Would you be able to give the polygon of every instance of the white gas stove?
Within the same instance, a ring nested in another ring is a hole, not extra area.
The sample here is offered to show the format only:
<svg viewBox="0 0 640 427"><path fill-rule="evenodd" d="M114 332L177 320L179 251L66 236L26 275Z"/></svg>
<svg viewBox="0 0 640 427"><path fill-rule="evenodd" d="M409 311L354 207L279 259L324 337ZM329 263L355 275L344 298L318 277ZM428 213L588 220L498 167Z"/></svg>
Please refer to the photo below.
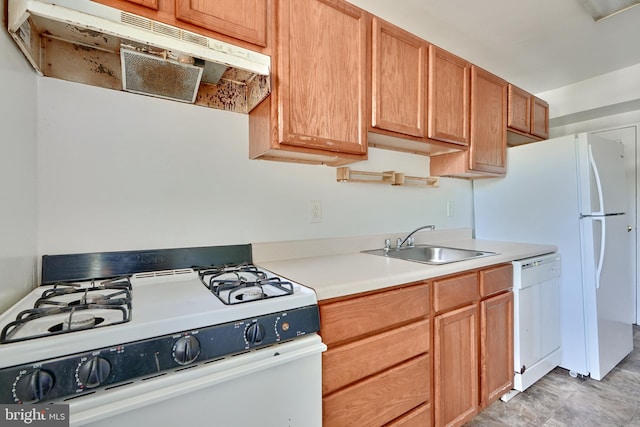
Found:
<svg viewBox="0 0 640 427"><path fill-rule="evenodd" d="M249 245L233 246L232 255L222 247L189 249L169 250L95 254L60 255L43 259L43 282L48 283L33 291L0 316L0 403L23 403L80 401L93 399L125 384L134 384L160 375L177 374L186 367L194 367L316 334L319 329L317 300L313 290L252 265ZM119 273L117 278L84 280L90 273L100 277L113 272ZM177 267L146 271L141 270L168 266Z"/></svg>

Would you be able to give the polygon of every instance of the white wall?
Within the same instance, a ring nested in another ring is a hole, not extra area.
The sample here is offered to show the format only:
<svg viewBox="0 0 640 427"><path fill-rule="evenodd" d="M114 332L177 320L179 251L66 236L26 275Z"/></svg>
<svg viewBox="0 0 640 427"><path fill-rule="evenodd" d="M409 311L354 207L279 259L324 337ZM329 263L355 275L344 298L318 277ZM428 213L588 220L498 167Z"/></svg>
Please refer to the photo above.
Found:
<svg viewBox="0 0 640 427"><path fill-rule="evenodd" d="M36 202L36 97L35 74L6 32L0 30L0 204L0 311L11 305L35 284L36 255ZM4 1L0 1L0 10L4 10Z"/></svg>
<svg viewBox="0 0 640 427"><path fill-rule="evenodd" d="M45 78L40 78L38 84L39 254L227 244L359 235L407 231L424 224L434 224L439 228L472 227L471 185L467 180L442 179L440 188L402 188L380 185L336 182L334 167L248 160L248 116ZM428 157L371 149L369 161L351 165L356 170L396 170L413 175L428 176ZM322 200L323 223L309 224L307 211L309 200ZM446 217L446 202L455 201L455 217Z"/></svg>
<svg viewBox="0 0 640 427"><path fill-rule="evenodd" d="M550 133L551 137L624 125L639 122L640 116L640 63L632 66L556 89L536 94L550 103Z"/></svg>

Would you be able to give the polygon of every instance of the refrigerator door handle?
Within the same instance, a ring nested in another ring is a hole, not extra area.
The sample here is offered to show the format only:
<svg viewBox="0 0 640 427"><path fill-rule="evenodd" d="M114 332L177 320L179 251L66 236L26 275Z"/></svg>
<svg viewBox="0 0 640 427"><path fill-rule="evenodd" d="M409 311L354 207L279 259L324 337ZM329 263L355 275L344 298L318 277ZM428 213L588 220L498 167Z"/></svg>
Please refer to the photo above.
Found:
<svg viewBox="0 0 640 427"><path fill-rule="evenodd" d="M590 164L594 174L598 196L598 201L600 212L592 212L591 215L603 215L605 210L603 205L604 203L601 180L599 172L592 150L592 146L588 144L588 155Z"/></svg>
<svg viewBox="0 0 640 427"><path fill-rule="evenodd" d="M600 289L600 278L602 273L604 258L605 251L606 233L606 224L605 217L597 217L592 219L595 221L599 221L601 224L601 233L600 250L598 262L596 268L595 281L596 285L596 289Z"/></svg>

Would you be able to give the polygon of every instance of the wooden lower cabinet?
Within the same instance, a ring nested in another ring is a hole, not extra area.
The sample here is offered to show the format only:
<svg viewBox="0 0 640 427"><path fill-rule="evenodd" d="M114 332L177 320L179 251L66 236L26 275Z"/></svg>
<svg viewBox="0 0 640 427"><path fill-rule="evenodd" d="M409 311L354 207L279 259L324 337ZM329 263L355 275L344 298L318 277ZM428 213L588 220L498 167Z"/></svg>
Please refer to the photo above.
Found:
<svg viewBox="0 0 640 427"><path fill-rule="evenodd" d="M323 426L381 426L390 422L429 400L429 393L430 363L428 354L423 355L410 360L374 376L359 382L323 398Z"/></svg>
<svg viewBox="0 0 640 427"><path fill-rule="evenodd" d="M478 317L478 304L471 304L434 318L434 394L435 426L442 426L460 425L474 417L478 411L479 402L478 383L478 348L477 339Z"/></svg>
<svg viewBox="0 0 640 427"><path fill-rule="evenodd" d="M434 389L433 409L435 426L460 426L472 419L476 414L512 388L513 384L513 313L512 264L501 264L494 266L446 277L433 279L433 355Z"/></svg>
<svg viewBox="0 0 640 427"><path fill-rule="evenodd" d="M320 302L321 336L328 349L323 355L323 423L324 427L343 426L385 426L390 427L461 426L513 387L513 314L512 267L510 263L477 269L384 290Z"/></svg>
<svg viewBox="0 0 640 427"><path fill-rule="evenodd" d="M513 292L509 291L481 302L481 321L480 325L481 333L481 347L480 351L481 373L481 407L485 408L505 393L511 390L513 385Z"/></svg>
<svg viewBox="0 0 640 427"><path fill-rule="evenodd" d="M432 412L430 404L424 404L408 413L396 420L386 425L388 427L432 427Z"/></svg>
<svg viewBox="0 0 640 427"><path fill-rule="evenodd" d="M431 403L431 341L429 312L430 294L428 283L422 282L387 290L320 303L321 329L320 334L329 348L323 355L323 426L429 426L432 420Z"/></svg>

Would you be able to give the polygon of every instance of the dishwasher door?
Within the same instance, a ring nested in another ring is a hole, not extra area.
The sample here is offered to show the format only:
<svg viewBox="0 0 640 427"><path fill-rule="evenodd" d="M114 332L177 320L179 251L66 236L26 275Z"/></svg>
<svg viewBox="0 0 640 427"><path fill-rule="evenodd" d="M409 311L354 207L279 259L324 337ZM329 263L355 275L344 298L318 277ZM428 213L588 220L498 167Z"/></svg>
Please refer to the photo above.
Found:
<svg viewBox="0 0 640 427"><path fill-rule="evenodd" d="M514 290L514 390L523 391L559 365L561 359L560 314L560 256L556 253L522 260L513 261Z"/></svg>

